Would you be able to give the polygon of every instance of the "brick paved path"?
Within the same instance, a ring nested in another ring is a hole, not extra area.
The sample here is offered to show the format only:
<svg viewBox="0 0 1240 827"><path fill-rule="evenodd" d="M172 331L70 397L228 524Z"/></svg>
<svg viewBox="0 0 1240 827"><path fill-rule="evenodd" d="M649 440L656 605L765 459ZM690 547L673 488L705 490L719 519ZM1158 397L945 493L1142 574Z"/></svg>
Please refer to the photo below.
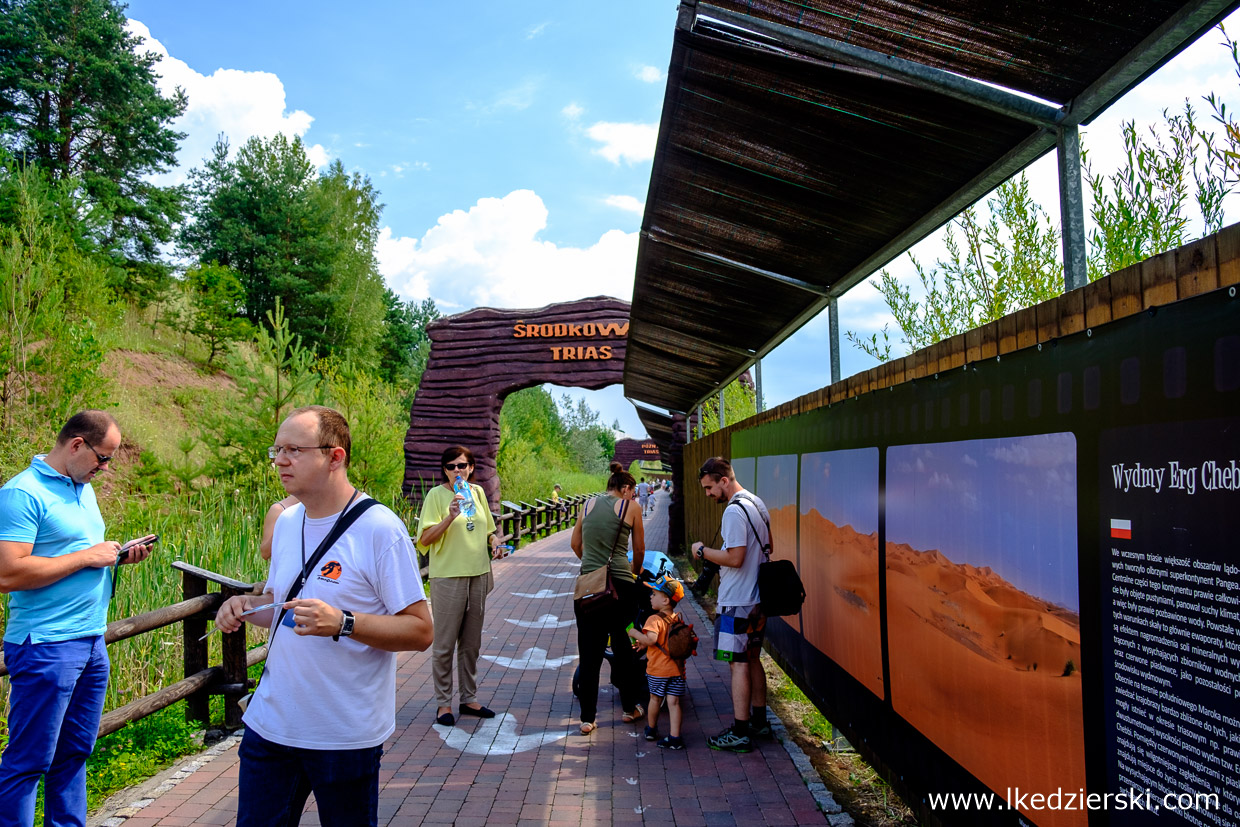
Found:
<svg viewBox="0 0 1240 827"><path fill-rule="evenodd" d="M689 662L683 734L688 747L682 752L666 752L641 738L644 722L623 725L618 696L607 683L604 664L597 730L589 736L577 735L578 707L570 689L577 653L570 594L577 567L566 531L535 543L495 566L495 591L489 596L479 671L479 700L501 714L493 722L467 718L452 728L436 727L427 654L402 655L398 668L396 732L385 748L381 777L379 824L558 825L643 823L677 825L826 824L785 747L777 742L763 742L752 754L738 755L710 750L704 741L732 721L726 665L710 660L712 635L706 618L695 605L683 604L701 638L700 654ZM102 823L138 827L234 823L238 761L235 745L227 745L175 783L164 782L162 792L122 821L115 816ZM665 549L667 494L660 493L647 523L648 548ZM301 823L319 824L312 804ZM660 723L666 732L666 711Z"/></svg>

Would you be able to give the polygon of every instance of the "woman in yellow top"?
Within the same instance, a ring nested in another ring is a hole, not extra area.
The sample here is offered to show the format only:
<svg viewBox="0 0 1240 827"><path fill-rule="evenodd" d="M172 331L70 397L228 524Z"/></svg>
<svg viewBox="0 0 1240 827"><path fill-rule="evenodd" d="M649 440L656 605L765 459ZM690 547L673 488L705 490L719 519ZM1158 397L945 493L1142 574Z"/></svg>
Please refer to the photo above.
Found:
<svg viewBox="0 0 1240 827"><path fill-rule="evenodd" d="M452 668L455 651L460 695L459 715L493 718L496 714L476 700L476 670L485 612L485 599L492 587L490 560L499 556L496 528L483 488L471 482L475 467L473 453L463 446L451 446L443 452L441 463L446 481L426 493L420 518L419 546L428 550L431 606L434 623L434 637L431 660L435 695L437 703L436 723L451 727L455 722L451 706L453 691ZM476 512L471 519L462 510L462 496L452 489L458 476L469 484Z"/></svg>

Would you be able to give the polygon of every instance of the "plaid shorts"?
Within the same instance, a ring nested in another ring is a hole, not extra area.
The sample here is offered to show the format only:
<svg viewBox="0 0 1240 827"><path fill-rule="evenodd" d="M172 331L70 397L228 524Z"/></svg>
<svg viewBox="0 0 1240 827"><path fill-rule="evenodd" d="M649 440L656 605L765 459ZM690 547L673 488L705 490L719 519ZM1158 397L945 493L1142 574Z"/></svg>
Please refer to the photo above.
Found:
<svg viewBox="0 0 1240 827"><path fill-rule="evenodd" d="M735 662L747 660L750 652L760 651L764 638L766 617L762 614L759 604L740 606L720 607L717 612L715 629L716 633L716 648L715 659L728 662Z"/></svg>
<svg viewBox="0 0 1240 827"><path fill-rule="evenodd" d="M647 680L650 694L657 697L674 696L684 696L687 688L685 678L679 675L670 677L658 677L647 674Z"/></svg>

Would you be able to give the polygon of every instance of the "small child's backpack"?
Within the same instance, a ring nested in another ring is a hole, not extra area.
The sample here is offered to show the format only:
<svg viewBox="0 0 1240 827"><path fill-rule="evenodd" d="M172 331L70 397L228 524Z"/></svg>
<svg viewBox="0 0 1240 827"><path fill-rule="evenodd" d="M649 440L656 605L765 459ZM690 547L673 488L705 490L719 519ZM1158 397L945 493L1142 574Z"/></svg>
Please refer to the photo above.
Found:
<svg viewBox="0 0 1240 827"><path fill-rule="evenodd" d="M693 629L693 624L685 623L677 613L669 624L666 647L660 646L658 647L673 660L682 666L689 656L696 655L698 638Z"/></svg>

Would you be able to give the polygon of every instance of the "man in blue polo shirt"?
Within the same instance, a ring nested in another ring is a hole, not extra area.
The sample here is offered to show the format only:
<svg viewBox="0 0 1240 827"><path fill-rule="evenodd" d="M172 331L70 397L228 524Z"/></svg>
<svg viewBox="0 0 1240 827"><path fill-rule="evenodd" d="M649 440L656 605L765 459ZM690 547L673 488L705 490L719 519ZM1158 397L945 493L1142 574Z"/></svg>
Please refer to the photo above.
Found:
<svg viewBox="0 0 1240 827"><path fill-rule="evenodd" d="M60 431L51 453L34 457L30 467L0 487L0 592L12 594L4 637L4 661L10 675L9 742L0 759L0 827L32 826L39 777L45 778L45 825L84 825L86 816L85 763L93 748L103 708L109 666L104 640L114 567L120 557L121 543L104 540L104 525L90 481L107 466L122 441L116 420L103 411L87 410L72 416ZM136 563L148 558L149 546L134 545L119 563Z"/></svg>

